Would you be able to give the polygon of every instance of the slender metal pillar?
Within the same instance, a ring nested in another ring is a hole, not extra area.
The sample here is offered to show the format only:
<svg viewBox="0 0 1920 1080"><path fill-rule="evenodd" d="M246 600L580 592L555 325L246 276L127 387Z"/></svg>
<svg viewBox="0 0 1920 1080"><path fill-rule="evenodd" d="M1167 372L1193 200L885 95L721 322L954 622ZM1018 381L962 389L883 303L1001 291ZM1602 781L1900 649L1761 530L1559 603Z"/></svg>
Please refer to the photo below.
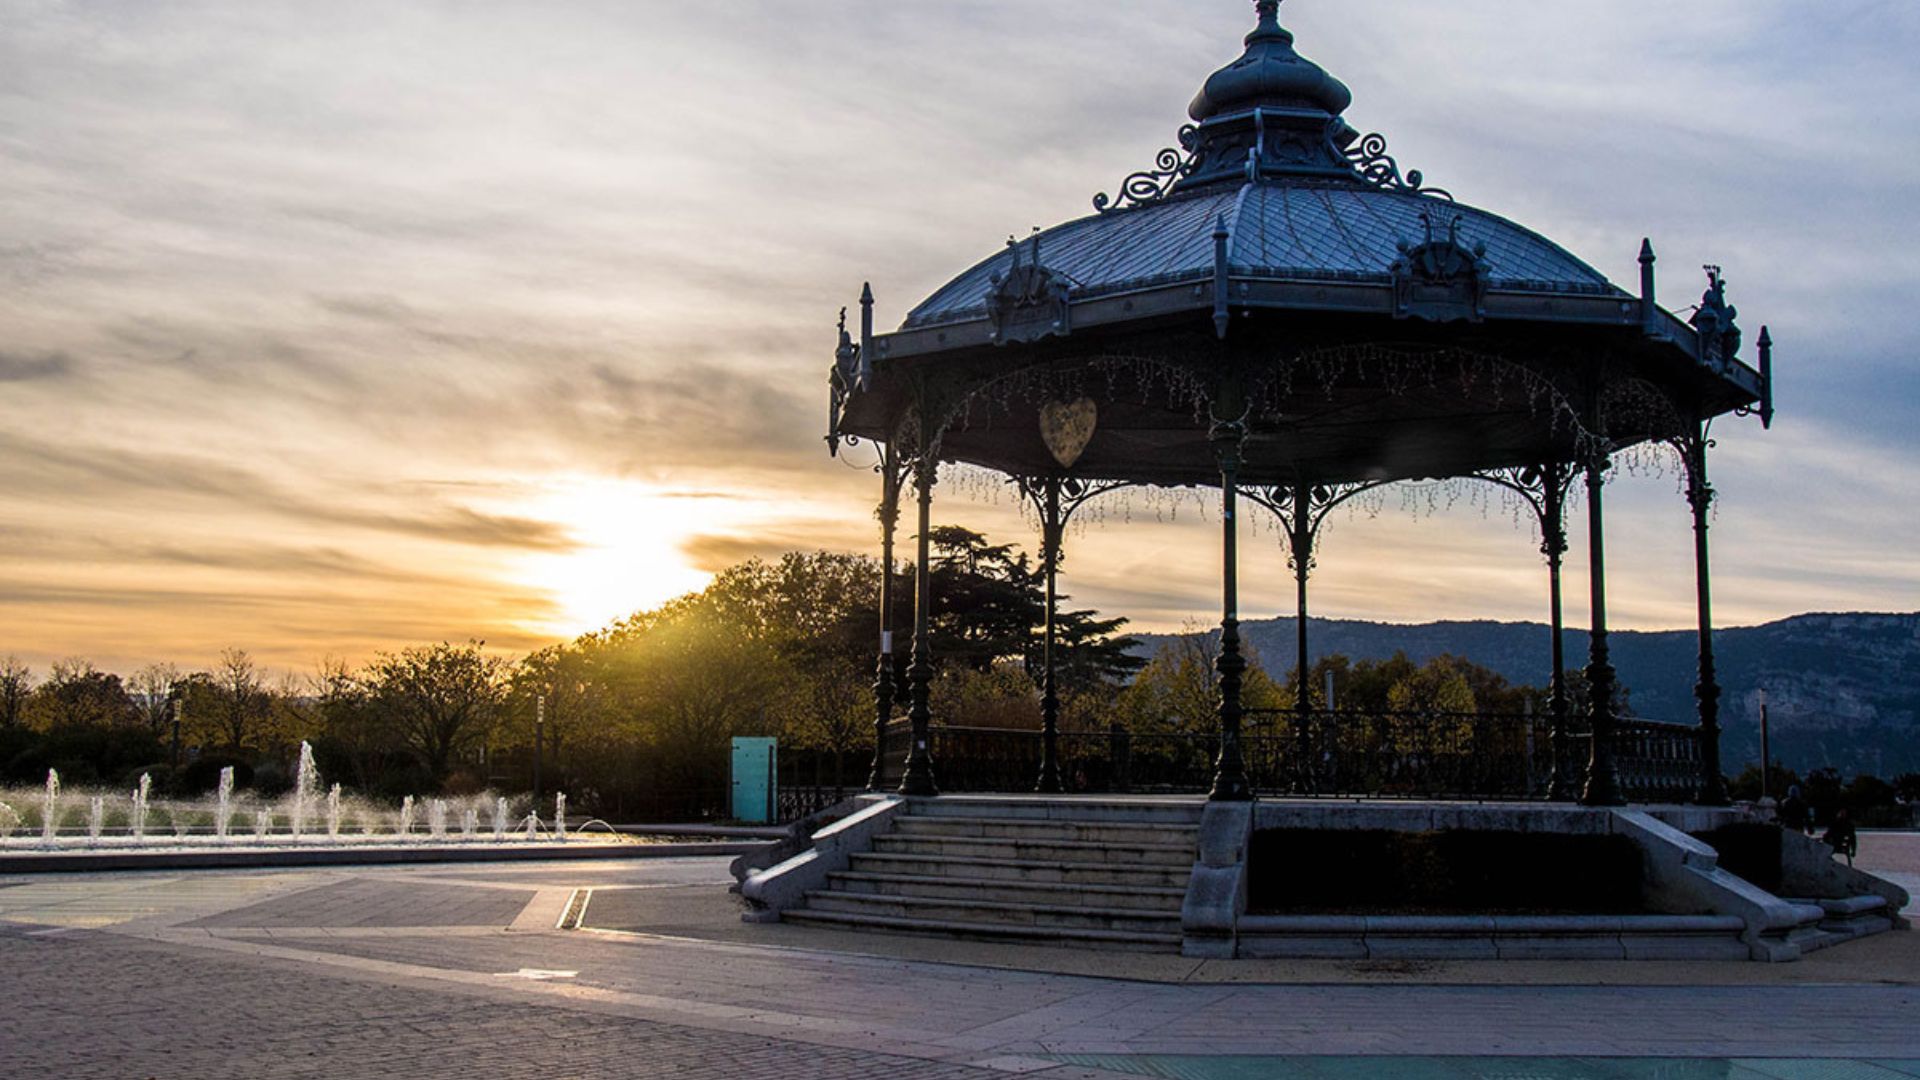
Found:
<svg viewBox="0 0 1920 1080"><path fill-rule="evenodd" d="M1693 515L1698 622L1698 679L1695 690L1700 722L1701 782L1699 800L1703 805L1722 806L1731 803L1721 770L1719 704L1722 692L1717 680L1714 656L1709 557L1709 513L1716 494L1708 481L1706 458L1709 444L1703 425L1696 423L1692 437L1685 445L1688 486L1686 494Z"/></svg>
<svg viewBox="0 0 1920 1080"><path fill-rule="evenodd" d="M1550 744L1553 763L1548 799L1555 801L1571 801L1575 796L1576 784L1569 759L1569 702L1566 688L1562 584L1563 561L1568 545L1564 519L1567 473L1556 463L1542 468L1543 487L1542 516L1543 535L1542 552L1547 559L1549 572L1552 675L1550 683Z"/></svg>
<svg viewBox="0 0 1920 1080"><path fill-rule="evenodd" d="M896 700L893 630L894 543L899 513L899 497L902 478L894 446L890 442L885 448L881 465L883 489L879 512L882 534L882 571L879 594L879 647L874 685L875 703L874 753L866 787L870 791L881 791L885 785L886 736Z"/></svg>
<svg viewBox="0 0 1920 1080"><path fill-rule="evenodd" d="M1291 784L1297 793L1310 793L1314 787L1311 763L1311 731L1313 714L1309 665L1308 618L1308 583L1313 564L1312 555L1316 529L1312 506L1312 486L1301 482L1292 489L1293 509L1290 541L1290 559L1296 580L1296 682L1295 765Z"/></svg>
<svg viewBox="0 0 1920 1080"><path fill-rule="evenodd" d="M1035 790L1039 793L1050 794L1063 791L1059 761L1058 699L1056 683L1056 657L1057 571L1061 556L1064 526L1060 502L1062 482L1057 476L1045 479L1044 498L1042 506L1043 528L1041 556L1045 579L1042 697L1042 760Z"/></svg>
<svg viewBox="0 0 1920 1080"><path fill-rule="evenodd" d="M1211 799L1215 801L1250 801L1254 796L1246 773L1241 742L1242 701L1242 679L1248 663L1242 654L1237 605L1237 487L1247 426L1242 421L1214 421L1210 436L1221 473L1223 497L1223 615L1220 651L1215 665L1219 676L1221 741Z"/></svg>
<svg viewBox="0 0 1920 1080"><path fill-rule="evenodd" d="M1586 669L1589 696L1588 709L1591 745L1581 802L1586 805L1612 806L1625 804L1614 757L1615 719L1613 700L1617 678L1609 654L1606 601L1603 502L1605 475L1611 464L1606 451L1596 451L1586 466L1589 535L1592 620L1589 663Z"/></svg>
<svg viewBox="0 0 1920 1080"><path fill-rule="evenodd" d="M913 655L909 671L911 742L899 793L910 796L933 796L938 794L930 749L930 713L929 695L933 672L930 636L931 589L930 546L932 492L937 480L937 463L924 453L913 465L918 499L918 528L915 576L915 605Z"/></svg>

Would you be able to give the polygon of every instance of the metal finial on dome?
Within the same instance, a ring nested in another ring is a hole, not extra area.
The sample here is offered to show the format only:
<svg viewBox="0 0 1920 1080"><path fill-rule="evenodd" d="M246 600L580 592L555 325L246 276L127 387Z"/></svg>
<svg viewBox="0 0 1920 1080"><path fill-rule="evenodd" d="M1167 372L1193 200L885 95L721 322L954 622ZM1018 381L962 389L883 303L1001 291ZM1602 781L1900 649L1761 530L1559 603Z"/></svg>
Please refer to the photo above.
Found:
<svg viewBox="0 0 1920 1080"><path fill-rule="evenodd" d="M1293 36L1281 26L1278 20L1278 14L1281 0L1256 0L1255 6L1259 24L1246 40L1248 44L1261 40L1284 39L1290 42Z"/></svg>

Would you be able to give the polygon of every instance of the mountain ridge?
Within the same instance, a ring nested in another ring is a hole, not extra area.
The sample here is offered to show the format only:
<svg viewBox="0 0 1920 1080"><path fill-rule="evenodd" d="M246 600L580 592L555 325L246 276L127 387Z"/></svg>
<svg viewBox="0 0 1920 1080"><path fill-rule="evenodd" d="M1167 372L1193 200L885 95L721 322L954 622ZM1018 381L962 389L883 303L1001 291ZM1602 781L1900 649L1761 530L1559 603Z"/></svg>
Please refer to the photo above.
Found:
<svg viewBox="0 0 1920 1080"><path fill-rule="evenodd" d="M1766 690L1773 758L1798 772L1821 766L1888 776L1920 770L1920 613L1814 612L1753 626L1717 628L1714 639L1717 675L1722 690L1723 764L1731 774L1759 760L1758 691ZM1492 669L1516 684L1546 685L1551 669L1551 630L1543 622L1459 619L1410 624L1312 618L1307 623L1310 660L1341 653L1354 659L1384 660L1403 650L1417 664L1447 653ZM1696 723L1697 635L1693 630L1615 631L1609 633L1611 657L1637 716ZM1242 622L1242 635L1271 674L1281 679L1294 667L1294 617ZM1588 648L1588 631L1567 627L1562 636L1568 667L1585 666ZM1147 655L1183 634L1134 634Z"/></svg>

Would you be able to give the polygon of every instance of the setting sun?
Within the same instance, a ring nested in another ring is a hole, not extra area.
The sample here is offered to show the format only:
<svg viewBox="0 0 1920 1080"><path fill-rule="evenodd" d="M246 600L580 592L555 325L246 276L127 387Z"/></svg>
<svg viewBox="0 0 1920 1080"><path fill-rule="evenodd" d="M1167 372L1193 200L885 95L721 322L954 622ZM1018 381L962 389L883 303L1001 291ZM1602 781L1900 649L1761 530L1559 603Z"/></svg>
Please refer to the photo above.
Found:
<svg viewBox="0 0 1920 1080"><path fill-rule="evenodd" d="M525 556L520 573L524 585L549 593L556 606L555 617L532 629L570 636L585 632L705 586L711 574L695 566L684 548L696 535L735 528L758 516L753 505L728 493L669 490L646 484L603 478L583 478L550 485L546 494L520 509L529 516L556 524L578 545L574 550Z"/></svg>

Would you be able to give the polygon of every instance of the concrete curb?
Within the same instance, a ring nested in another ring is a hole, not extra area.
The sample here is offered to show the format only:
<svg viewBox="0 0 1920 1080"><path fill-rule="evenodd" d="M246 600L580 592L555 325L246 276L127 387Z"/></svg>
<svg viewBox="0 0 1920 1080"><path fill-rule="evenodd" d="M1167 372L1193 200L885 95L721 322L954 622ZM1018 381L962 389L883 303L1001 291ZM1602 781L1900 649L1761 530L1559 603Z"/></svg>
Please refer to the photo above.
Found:
<svg viewBox="0 0 1920 1080"><path fill-rule="evenodd" d="M489 845L450 847L397 847L187 851L52 852L41 854L0 855L0 874L74 873L200 869L236 869L293 867L634 859L737 855L762 847L759 842L714 842L710 843L610 844L605 843Z"/></svg>

